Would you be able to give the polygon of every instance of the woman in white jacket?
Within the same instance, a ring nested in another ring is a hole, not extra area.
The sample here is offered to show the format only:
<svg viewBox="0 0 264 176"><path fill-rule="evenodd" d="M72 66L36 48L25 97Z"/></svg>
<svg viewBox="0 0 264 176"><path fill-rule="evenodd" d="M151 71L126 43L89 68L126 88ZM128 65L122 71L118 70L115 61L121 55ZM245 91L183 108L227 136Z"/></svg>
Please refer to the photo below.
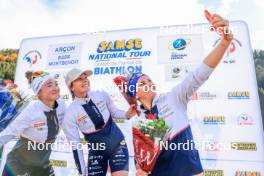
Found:
<svg viewBox="0 0 264 176"><path fill-rule="evenodd" d="M202 64L195 71L191 73L179 84L172 88L172 90L164 94L158 95L155 90L155 85L150 78L150 77L142 73L133 73L130 77L128 84L128 94L136 99L141 103L140 110L145 118L150 119L155 119L162 118L169 127L170 129L167 134L169 145L177 146L177 149L163 149L159 155L152 171L149 173L144 172L138 165L137 168L137 176L144 176L148 175L153 176L184 176L203 175L203 170L198 151L194 146L193 137L187 115L187 105L190 100L193 93L209 78L215 67L219 64L230 44L234 35L226 33L227 34L210 54L204 59ZM229 27L229 22L220 16L215 14L211 20L212 25L216 28L220 27L226 29L227 32ZM185 149L186 143L190 147Z"/></svg>
<svg viewBox="0 0 264 176"><path fill-rule="evenodd" d="M88 175L101 176L105 176L107 172L108 164L110 165L111 172L113 176L124 176L128 175L129 161L128 151L124 136L121 131L112 119L113 118L129 118L137 114L134 106L131 106L127 112L117 109L107 93L102 91L89 91L90 84L88 77L93 73L90 70L84 71L77 69L72 69L67 73L65 80L67 85L73 96L73 101L67 109L65 119L63 125L63 129L66 136L72 145L73 153L76 164L80 174L85 175L87 173L82 149L78 145L81 141L79 131L83 134L85 139L88 143L89 154L88 155Z"/></svg>
<svg viewBox="0 0 264 176"><path fill-rule="evenodd" d="M17 137L20 138L8 155L2 176L15 176L20 175L43 176L50 176L54 175L53 167L50 164L49 159L51 152L51 144L55 142L56 137L59 132L64 116L66 108L64 101L58 99L60 90L56 80L49 74L41 71L39 72L27 72L26 75L33 90L38 99L27 106L21 113L5 130L0 133L0 148L9 141Z"/></svg>

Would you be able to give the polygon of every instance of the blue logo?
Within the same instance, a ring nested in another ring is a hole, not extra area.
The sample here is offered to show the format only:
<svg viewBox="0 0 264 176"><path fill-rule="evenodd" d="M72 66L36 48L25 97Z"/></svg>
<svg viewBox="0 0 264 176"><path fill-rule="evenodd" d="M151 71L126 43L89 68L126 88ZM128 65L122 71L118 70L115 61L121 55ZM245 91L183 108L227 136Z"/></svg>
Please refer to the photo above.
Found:
<svg viewBox="0 0 264 176"><path fill-rule="evenodd" d="M189 39L186 39L180 38L175 40L169 45L168 49L171 51L180 50L184 50L187 46L191 44L193 42Z"/></svg>
<svg viewBox="0 0 264 176"><path fill-rule="evenodd" d="M40 52L36 50L32 50L28 52L28 54L27 52L23 58L23 60L30 64L30 67L38 62L39 58L40 60L41 58L42 57Z"/></svg>

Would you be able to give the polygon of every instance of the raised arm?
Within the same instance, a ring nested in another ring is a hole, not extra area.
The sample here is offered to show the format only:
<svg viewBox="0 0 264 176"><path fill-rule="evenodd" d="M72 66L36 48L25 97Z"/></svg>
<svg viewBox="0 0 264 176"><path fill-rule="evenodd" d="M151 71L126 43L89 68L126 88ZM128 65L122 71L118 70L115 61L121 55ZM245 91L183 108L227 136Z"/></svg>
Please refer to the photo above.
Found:
<svg viewBox="0 0 264 176"><path fill-rule="evenodd" d="M223 36L221 41L214 49L204 60L203 62L210 67L215 68L221 60L223 57L231 42L233 38L233 35L230 33L229 28L229 21L216 14L215 13L212 17L212 22L211 20L212 25L216 28L220 28L225 29L222 31L225 31L225 36L224 38Z"/></svg>
<svg viewBox="0 0 264 176"><path fill-rule="evenodd" d="M173 88L172 93L176 95L177 95L177 97L183 104L187 104L191 97L194 92L208 79L211 74L213 70L219 63L223 57L231 42L233 38L233 37L232 33L228 34L229 26L229 22L221 17L220 15L215 14L210 17L212 18L210 22L216 29L219 28L225 29L222 31L226 31L226 33L223 37L221 41L210 53L203 61L202 65L197 69L186 77L182 83Z"/></svg>

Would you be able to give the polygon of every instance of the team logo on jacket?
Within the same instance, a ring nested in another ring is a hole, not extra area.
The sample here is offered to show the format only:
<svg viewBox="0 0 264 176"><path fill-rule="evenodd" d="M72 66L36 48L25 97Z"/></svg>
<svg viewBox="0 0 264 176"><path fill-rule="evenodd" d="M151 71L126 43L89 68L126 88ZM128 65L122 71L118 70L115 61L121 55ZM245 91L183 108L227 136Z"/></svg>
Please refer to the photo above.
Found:
<svg viewBox="0 0 264 176"><path fill-rule="evenodd" d="M61 113L59 113L58 116L59 121L62 121L64 117L65 113L63 112Z"/></svg>
<svg viewBox="0 0 264 176"><path fill-rule="evenodd" d="M77 121L79 124L83 124L87 123L87 115L82 115L78 117Z"/></svg>
<svg viewBox="0 0 264 176"><path fill-rule="evenodd" d="M44 126L46 125L45 121L36 121L35 123L34 121L33 127L37 129L39 131L43 130Z"/></svg>
<svg viewBox="0 0 264 176"><path fill-rule="evenodd" d="M91 160L91 165L98 165L99 164L98 160L93 160L92 162Z"/></svg>
<svg viewBox="0 0 264 176"><path fill-rule="evenodd" d="M96 105L100 110L101 112L105 111L106 107L106 103L105 105L104 101L98 101L96 104Z"/></svg>

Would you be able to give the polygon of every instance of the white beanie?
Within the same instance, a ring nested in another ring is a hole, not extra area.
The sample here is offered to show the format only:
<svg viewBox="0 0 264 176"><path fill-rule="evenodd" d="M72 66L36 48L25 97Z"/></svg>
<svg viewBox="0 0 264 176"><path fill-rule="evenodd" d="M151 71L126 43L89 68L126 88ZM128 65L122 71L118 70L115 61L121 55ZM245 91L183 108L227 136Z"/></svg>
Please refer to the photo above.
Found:
<svg viewBox="0 0 264 176"><path fill-rule="evenodd" d="M46 73L47 74L40 75L32 80L31 85L32 88L34 93L37 94L38 94L41 88L45 83L47 80L52 79L52 76L50 74Z"/></svg>

